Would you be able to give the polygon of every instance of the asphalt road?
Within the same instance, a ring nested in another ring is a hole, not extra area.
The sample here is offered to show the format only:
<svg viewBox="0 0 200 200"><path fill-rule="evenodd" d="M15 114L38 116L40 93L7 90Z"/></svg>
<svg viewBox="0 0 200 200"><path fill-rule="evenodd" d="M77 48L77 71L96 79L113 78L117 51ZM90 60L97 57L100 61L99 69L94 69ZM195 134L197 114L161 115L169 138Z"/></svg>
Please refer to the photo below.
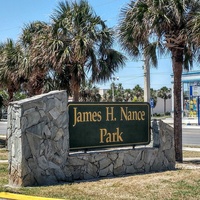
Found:
<svg viewBox="0 0 200 200"><path fill-rule="evenodd" d="M183 126L183 136L182 136L184 146L185 145L196 145L200 146L200 126L196 127L195 126L192 128L188 128L190 127L184 128Z"/></svg>
<svg viewBox="0 0 200 200"><path fill-rule="evenodd" d="M200 126L186 126L188 127L183 126L183 145L196 145L200 146ZM7 123L3 121L0 121L0 135L6 135L6 133Z"/></svg>
<svg viewBox="0 0 200 200"><path fill-rule="evenodd" d="M2 121L0 121L0 135L6 135L7 123L8 122Z"/></svg>

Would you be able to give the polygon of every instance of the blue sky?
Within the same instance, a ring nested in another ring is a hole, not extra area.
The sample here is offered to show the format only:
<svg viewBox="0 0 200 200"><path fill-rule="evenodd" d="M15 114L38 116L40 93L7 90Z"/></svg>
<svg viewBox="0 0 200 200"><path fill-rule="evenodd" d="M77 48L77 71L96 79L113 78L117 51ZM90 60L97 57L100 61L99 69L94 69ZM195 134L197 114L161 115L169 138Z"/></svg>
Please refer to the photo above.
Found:
<svg viewBox="0 0 200 200"><path fill-rule="evenodd" d="M37 20L41 21L50 22L50 16L58 5L59 0L1 0L0 15L0 42L5 42L7 38L17 40L21 32L22 28L26 24ZM90 0L88 1L93 8L97 15L101 16L102 20L106 20L106 24L110 27L116 27L119 17L120 9L126 5L130 0ZM142 67L144 62L140 61L134 61L130 59L126 62L126 66L114 75L120 79L114 83L122 83L123 87L133 89L138 83L142 88L144 84L143 71ZM157 69L151 68L151 88L155 89L159 89L164 86L171 87L171 78L172 70L170 56L159 58L159 64ZM98 86L100 88L110 88L111 81L110 81ZM116 46L117 50L121 51L120 47Z"/></svg>

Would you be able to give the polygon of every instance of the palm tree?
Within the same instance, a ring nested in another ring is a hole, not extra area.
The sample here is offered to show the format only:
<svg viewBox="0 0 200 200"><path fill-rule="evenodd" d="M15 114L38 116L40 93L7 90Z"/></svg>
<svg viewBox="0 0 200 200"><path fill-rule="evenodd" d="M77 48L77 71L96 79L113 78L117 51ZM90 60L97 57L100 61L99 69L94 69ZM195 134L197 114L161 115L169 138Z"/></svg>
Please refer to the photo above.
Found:
<svg viewBox="0 0 200 200"><path fill-rule="evenodd" d="M54 37L50 46L51 51L46 53L50 53L50 57L56 57L55 62L52 63L55 68L57 67L61 69L66 66L69 70L71 90L73 93L74 101L79 101L79 92L81 83L84 82L85 77L86 73L91 72L91 81L96 82L106 81L110 79L111 75L124 65L125 58L122 54L111 48L114 40L113 35L113 31L106 26L103 20L98 16L96 16L94 12L87 2L88 1L81 0L79 3L75 2L71 3L71 4L67 1L59 3L58 8L54 12L54 13L51 17L53 24L52 23L53 29Z"/></svg>
<svg viewBox="0 0 200 200"><path fill-rule="evenodd" d="M122 102L127 100L129 100L125 98L128 96L125 96L125 91L122 85L122 83L117 84L113 82L112 82L110 86L110 90L109 88L106 93L104 95L104 97L103 95L105 101L109 101L109 102L114 100L116 102ZM126 95L128 95L127 92ZM114 99L113 97L114 94Z"/></svg>
<svg viewBox="0 0 200 200"><path fill-rule="evenodd" d="M124 102L125 100L124 89L122 85L122 83L119 83L116 88L115 93L116 93L115 96L115 101L118 102Z"/></svg>
<svg viewBox="0 0 200 200"><path fill-rule="evenodd" d="M166 100L171 98L171 89L166 87L163 87L158 91L157 96L163 99L164 101L164 115L166 112Z"/></svg>
<svg viewBox="0 0 200 200"><path fill-rule="evenodd" d="M20 45L16 43L11 39L7 39L7 41L6 42L1 44L0 47L0 84L1 88L7 88L9 96L9 101L12 101L13 99L14 92L16 92L20 87L22 77L23 78L19 72L20 66L21 66L21 62L23 55L23 53Z"/></svg>
<svg viewBox="0 0 200 200"><path fill-rule="evenodd" d="M85 81L85 83L81 85L80 90L80 97L81 101L98 102L101 100L101 95L99 93L99 89L95 86L93 85L91 81Z"/></svg>
<svg viewBox="0 0 200 200"><path fill-rule="evenodd" d="M110 85L110 89L107 90L105 96L104 94L104 98L107 100L105 101L109 101L109 102L114 100L115 101L116 92L117 86L118 85L114 82L113 81Z"/></svg>
<svg viewBox="0 0 200 200"><path fill-rule="evenodd" d="M103 96L102 101L105 102L112 102L112 90L110 89L108 90L107 91L107 92L103 94ZM111 87L112 87L112 86L111 85Z"/></svg>
<svg viewBox="0 0 200 200"><path fill-rule="evenodd" d="M145 101L144 100L143 96L144 98L144 90L139 86L141 85L137 85L133 88L134 100L134 101L141 102Z"/></svg>
<svg viewBox="0 0 200 200"><path fill-rule="evenodd" d="M40 88L46 91L55 88L62 89L66 89L69 95L73 95L75 101L79 100L79 93L81 84L84 83L86 74L91 74L91 78L92 82L103 82L110 79L111 75L124 65L125 56L111 48L114 40L113 37L113 31L106 26L104 22L95 13L86 1L81 0L79 3L75 2L71 3L61 1L51 17L52 24L48 24L43 22L33 22L24 28L22 36L22 42L26 48L29 55L32 81L29 85L33 84L35 79L37 91L41 92ZM52 76L48 76L50 72ZM46 82L42 82L42 80L46 80Z"/></svg>
<svg viewBox="0 0 200 200"><path fill-rule="evenodd" d="M156 54L160 52L162 54L164 50L162 44L157 41L152 40L148 35L149 33L146 26L142 21L142 17L144 12L146 11L146 7L142 4L138 6L138 10L136 7L133 11L132 8L134 7L135 1L131 1L129 5L122 10L121 15L121 20L118 29L119 34L118 32L119 39L122 45L122 47L129 55L137 60L139 59L143 59L144 61L144 65L143 67L145 76L144 78L145 82L144 87L144 97L145 101L149 102L150 94L150 66L155 67L157 67L158 63Z"/></svg>
<svg viewBox="0 0 200 200"><path fill-rule="evenodd" d="M192 12L192 17L191 19L188 23L189 35L191 40L198 46L200 45L200 17L199 12L194 12L193 14ZM199 56L198 59L199 61Z"/></svg>
<svg viewBox="0 0 200 200"><path fill-rule="evenodd" d="M150 51L147 51L148 44L144 44L147 40L152 41L162 47L164 47L170 52L172 59L172 65L174 76L174 125L175 147L175 154L176 160L182 162L183 158L182 153L182 129L181 106L181 79L183 67L187 69L192 65L193 56L195 55L195 50L194 52L195 45L191 39L190 35L191 31L191 22L199 15L200 7L200 2L196 0L170 0L166 1L162 0L156 0L152 1L148 0L139 0L133 1L122 10L122 16L119 29L119 37L125 50L126 50L134 56L138 56L138 51L143 52L147 52L146 57Z"/></svg>
<svg viewBox="0 0 200 200"><path fill-rule="evenodd" d="M3 98L0 94L0 121L2 117L2 112L3 102Z"/></svg>
<svg viewBox="0 0 200 200"><path fill-rule="evenodd" d="M150 88L150 95L152 100L153 98L153 109L156 105L157 103L157 91L152 88Z"/></svg>
<svg viewBox="0 0 200 200"><path fill-rule="evenodd" d="M133 90L129 89L125 89L124 92L124 97L126 102L132 101L134 96L133 94Z"/></svg>
<svg viewBox="0 0 200 200"><path fill-rule="evenodd" d="M24 76L26 80L24 84L23 83L23 87L27 92L29 96L31 96L43 93L44 91L48 91L47 88L48 87L52 89L49 85L51 84L48 82L50 81L53 85L52 80L49 76L50 72L50 68L49 63L46 63L42 62L41 57L39 57L41 51L38 51L38 48L36 48L41 40L41 38L47 37L50 33L51 27L47 23L38 21L36 21L25 25L22 30L22 33L20 37L20 41L19 41L24 50L24 61L22 66L21 67ZM49 84L47 87L47 81ZM45 86L46 83L46 87Z"/></svg>

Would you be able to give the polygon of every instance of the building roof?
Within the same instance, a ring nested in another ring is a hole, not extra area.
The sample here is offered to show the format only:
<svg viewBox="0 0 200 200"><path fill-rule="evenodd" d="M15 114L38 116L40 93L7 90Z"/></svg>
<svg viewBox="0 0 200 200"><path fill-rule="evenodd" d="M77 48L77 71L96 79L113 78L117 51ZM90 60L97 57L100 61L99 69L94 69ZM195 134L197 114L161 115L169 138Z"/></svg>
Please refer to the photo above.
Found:
<svg viewBox="0 0 200 200"><path fill-rule="evenodd" d="M182 75L182 81L183 83L196 82L200 82L200 71L191 71L187 72L183 72ZM175 82L174 81L174 76L175 75L171 74L171 83Z"/></svg>

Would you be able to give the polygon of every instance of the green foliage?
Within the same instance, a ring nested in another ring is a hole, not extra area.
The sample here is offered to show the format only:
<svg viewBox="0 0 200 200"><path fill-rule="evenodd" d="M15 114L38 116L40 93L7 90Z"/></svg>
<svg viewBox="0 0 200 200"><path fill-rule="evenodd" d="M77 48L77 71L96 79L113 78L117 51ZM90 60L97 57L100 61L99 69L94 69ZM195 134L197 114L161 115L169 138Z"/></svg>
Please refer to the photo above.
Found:
<svg viewBox="0 0 200 200"><path fill-rule="evenodd" d="M166 113L166 101L167 99L171 99L171 89L166 87L163 87L158 91L157 96L163 99L164 101L164 113Z"/></svg>
<svg viewBox="0 0 200 200"><path fill-rule="evenodd" d="M109 101L109 102L113 100L113 90L114 92L114 100L117 102L129 102L133 100L133 90L129 89L124 89L122 85L122 83L116 84L113 82L110 86L110 90L109 88L103 98L103 101Z"/></svg>
<svg viewBox="0 0 200 200"><path fill-rule="evenodd" d="M136 96L135 95L132 101L133 102L138 102L138 100Z"/></svg>
<svg viewBox="0 0 200 200"><path fill-rule="evenodd" d="M114 86L114 90L115 100L117 102L143 102L144 100L144 90L139 86L141 85L137 85L132 89L124 89L122 85L122 83L118 84L112 83L110 87L110 89L108 89L106 94L104 94L104 101L112 101L113 89ZM151 94L151 98L155 99L154 100L154 107L156 106L157 100L157 91L151 88L150 92Z"/></svg>
<svg viewBox="0 0 200 200"><path fill-rule="evenodd" d="M22 59L23 55L22 47L17 43L16 43L11 39L7 39L7 41L3 43L2 44L0 50L0 79L1 87L6 88L7 88L8 93L9 97L9 100L13 100L13 93L17 91L20 87L22 75L20 71L20 67L25 65L22 64L23 58Z"/></svg>
<svg viewBox="0 0 200 200"><path fill-rule="evenodd" d="M165 116L170 116L172 114L169 112L165 112Z"/></svg>
<svg viewBox="0 0 200 200"><path fill-rule="evenodd" d="M8 184L8 164L0 164L0 192L5 191L6 191L5 185ZM1 148L0 150L1 152Z"/></svg>
<svg viewBox="0 0 200 200"><path fill-rule="evenodd" d="M21 100L27 98L27 95L24 93L17 91L18 92L14 93L14 100L16 101Z"/></svg>
<svg viewBox="0 0 200 200"><path fill-rule="evenodd" d="M138 85L136 85L133 89L133 91L134 101L141 102L145 101L144 100L144 90Z"/></svg>
<svg viewBox="0 0 200 200"><path fill-rule="evenodd" d="M57 89L64 89L78 101L81 83L86 79L86 73L93 82L105 82L120 68L124 66L125 56L121 53L112 48L114 41L114 31L106 25L104 21L94 11L86 0L71 2L67 1L59 2L57 7L49 18L52 23L48 23L37 21L31 22L25 25L20 36L19 41L15 42L10 39L0 46L0 81L2 86L8 89L9 101L14 100L13 94L21 88L30 96ZM15 99L21 99L18 95ZM97 94L97 99L100 99Z"/></svg>
<svg viewBox="0 0 200 200"><path fill-rule="evenodd" d="M124 49L132 56L136 58L144 57L146 66L157 66L157 55L166 55L166 53L170 53L172 63L172 67L174 75L174 111L174 124L176 124L176 129L174 130L176 159L178 161L182 161L182 149L180 144L182 143L182 125L181 120L182 116L181 103L181 76L184 68L188 70L192 65L194 60L200 60L199 54L200 42L200 36L199 32L200 28L200 1L194 0L187 1L179 0L157 1L145 0L139 0L135 1L132 1L121 10L121 17L118 30L119 30L119 39ZM161 97L166 100L165 96ZM164 107L164 113L166 111Z"/></svg>
<svg viewBox="0 0 200 200"><path fill-rule="evenodd" d="M7 107L9 103L9 96L7 91L5 90L0 90L0 97L2 97L3 101L3 105L1 106L6 107ZM16 91L13 96L13 101L16 101L27 98L27 95L19 91Z"/></svg>
<svg viewBox="0 0 200 200"><path fill-rule="evenodd" d="M155 107L157 103L157 91L151 88L150 91L151 100L152 98L154 103L153 107Z"/></svg>
<svg viewBox="0 0 200 200"><path fill-rule="evenodd" d="M100 102L101 98L102 98L100 94L99 93L99 88L98 88L92 84L93 83L89 81L85 81L84 84L81 85L80 92L79 97L80 95L80 101L89 102Z"/></svg>
<svg viewBox="0 0 200 200"><path fill-rule="evenodd" d="M165 100L168 99L172 98L171 97L171 89L166 87L161 87L163 88L159 89L157 96Z"/></svg>
<svg viewBox="0 0 200 200"><path fill-rule="evenodd" d="M8 92L4 90L0 90L0 96L2 97L3 101L2 103L4 104L1 106L7 106L9 102L8 100L9 98Z"/></svg>

